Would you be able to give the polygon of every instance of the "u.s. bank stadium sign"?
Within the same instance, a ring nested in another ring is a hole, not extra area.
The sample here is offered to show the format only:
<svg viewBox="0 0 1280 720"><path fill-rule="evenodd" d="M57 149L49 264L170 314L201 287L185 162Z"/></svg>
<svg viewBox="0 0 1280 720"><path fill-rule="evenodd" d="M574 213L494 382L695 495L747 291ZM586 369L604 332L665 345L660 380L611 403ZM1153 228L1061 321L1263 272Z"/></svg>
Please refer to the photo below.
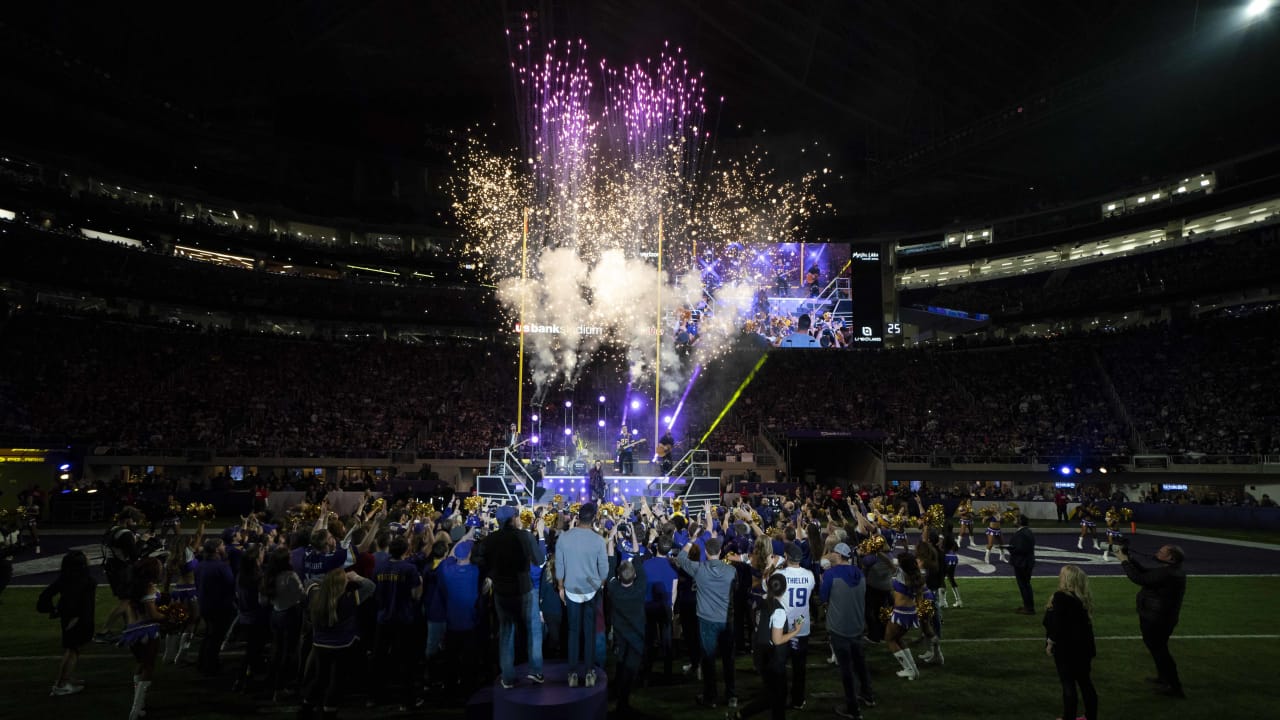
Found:
<svg viewBox="0 0 1280 720"><path fill-rule="evenodd" d="M557 324L546 325L532 324L523 324L517 323L514 328L514 332L518 333L533 334L561 334L569 329L563 329ZM604 328L597 326L578 326L576 329L578 335L583 336L598 336L604 334Z"/></svg>

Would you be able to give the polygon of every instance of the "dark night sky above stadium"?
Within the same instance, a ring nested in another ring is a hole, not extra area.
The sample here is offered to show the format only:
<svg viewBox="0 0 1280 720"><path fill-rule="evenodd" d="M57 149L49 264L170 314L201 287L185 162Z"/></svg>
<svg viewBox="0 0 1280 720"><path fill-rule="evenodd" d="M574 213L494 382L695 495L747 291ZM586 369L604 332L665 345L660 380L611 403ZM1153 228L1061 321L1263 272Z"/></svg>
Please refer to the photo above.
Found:
<svg viewBox="0 0 1280 720"><path fill-rule="evenodd" d="M35 120L8 128L37 147L63 144L67 133L87 132L105 146L113 125L125 129L147 103L170 103L177 125L196 124L203 144L240 167L266 143L391 155L438 165L449 130L494 122L497 141L516 143L514 98L505 30L531 11L540 37L582 38L614 64L655 56L665 40L682 47L691 64L704 70L710 94L726 98L717 126L723 144L763 143L803 167L789 150L817 139L847 179L830 197L854 229L871 230L1034 208L1198 167L1270 145L1280 113L1280 7L1247 23L1244 0L1195 0L1030 2L1015 0L865 0L834 2L650 0L413 2L391 1L182 4L45 2L10 8L0 27L0 73L13 97L27 97Z"/></svg>

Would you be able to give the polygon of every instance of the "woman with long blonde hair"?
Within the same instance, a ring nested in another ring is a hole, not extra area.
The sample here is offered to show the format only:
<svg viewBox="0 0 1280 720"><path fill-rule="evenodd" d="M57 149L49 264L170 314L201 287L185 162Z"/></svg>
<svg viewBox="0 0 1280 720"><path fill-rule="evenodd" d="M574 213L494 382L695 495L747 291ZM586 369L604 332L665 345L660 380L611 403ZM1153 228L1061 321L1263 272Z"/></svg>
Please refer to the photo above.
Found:
<svg viewBox="0 0 1280 720"><path fill-rule="evenodd" d="M352 651L358 640L358 606L373 597L375 586L373 582L354 573L339 568L330 571L321 579L309 602L313 634L312 648L315 655L316 671L302 705L299 716L310 717L317 705L322 703L324 715L336 713L345 680L343 676L351 662Z"/></svg>
<svg viewBox="0 0 1280 720"><path fill-rule="evenodd" d="M1043 623L1046 630L1046 653L1053 656L1063 691L1063 718L1075 718L1078 702L1077 685L1084 704L1084 717L1088 720L1097 720L1097 694L1090 676L1092 659L1096 654L1092 620L1093 604L1087 574L1077 565L1064 565L1060 572L1058 588L1046 609Z"/></svg>

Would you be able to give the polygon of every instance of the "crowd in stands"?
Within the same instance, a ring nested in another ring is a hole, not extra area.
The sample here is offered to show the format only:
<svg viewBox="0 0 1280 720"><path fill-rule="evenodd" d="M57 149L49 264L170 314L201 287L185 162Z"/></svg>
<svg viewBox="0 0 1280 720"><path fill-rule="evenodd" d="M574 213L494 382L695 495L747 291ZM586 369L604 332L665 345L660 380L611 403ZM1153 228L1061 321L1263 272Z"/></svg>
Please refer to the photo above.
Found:
<svg viewBox="0 0 1280 720"><path fill-rule="evenodd" d="M1250 283L1280 279L1280 253L1276 250L1277 226L1273 224L1262 227L1243 229L1211 239L1112 260L1068 268L1065 277L1051 277L1060 271L1049 271L1001 279L904 291L901 296L902 306L935 306L989 314L997 318L1036 318L1049 315L1115 309L1129 309L1139 304L1223 290L1237 289Z"/></svg>
<svg viewBox="0 0 1280 720"><path fill-rule="evenodd" d="M425 457L486 457L511 419L514 355L503 346L480 343L426 346L387 342L322 342L230 333L204 333L25 309L14 314L0 330L0 433L15 436L55 436L122 450L205 448L257 456L281 453L299 456L411 450ZM1276 309L1240 318L1212 318L1175 327L1160 325L1131 332L962 351L919 349L879 353L773 352L705 445L716 455L754 452L759 434L800 428L884 432L887 460L942 455L962 461L1161 452L1185 456L1280 453L1274 401L1277 391ZM686 450L722 408L690 396ZM1114 386L1136 433L1135 444L1109 391Z"/></svg>

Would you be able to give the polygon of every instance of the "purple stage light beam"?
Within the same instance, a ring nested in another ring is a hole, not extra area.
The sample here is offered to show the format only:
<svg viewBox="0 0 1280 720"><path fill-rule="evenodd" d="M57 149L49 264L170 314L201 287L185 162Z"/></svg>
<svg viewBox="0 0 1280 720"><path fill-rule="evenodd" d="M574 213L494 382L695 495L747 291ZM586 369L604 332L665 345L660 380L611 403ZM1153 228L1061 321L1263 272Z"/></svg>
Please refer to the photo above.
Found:
<svg viewBox="0 0 1280 720"><path fill-rule="evenodd" d="M685 401L694 383L699 376L702 369L702 365L696 365L694 370L686 387L668 424L668 428L674 427L682 409Z"/></svg>

